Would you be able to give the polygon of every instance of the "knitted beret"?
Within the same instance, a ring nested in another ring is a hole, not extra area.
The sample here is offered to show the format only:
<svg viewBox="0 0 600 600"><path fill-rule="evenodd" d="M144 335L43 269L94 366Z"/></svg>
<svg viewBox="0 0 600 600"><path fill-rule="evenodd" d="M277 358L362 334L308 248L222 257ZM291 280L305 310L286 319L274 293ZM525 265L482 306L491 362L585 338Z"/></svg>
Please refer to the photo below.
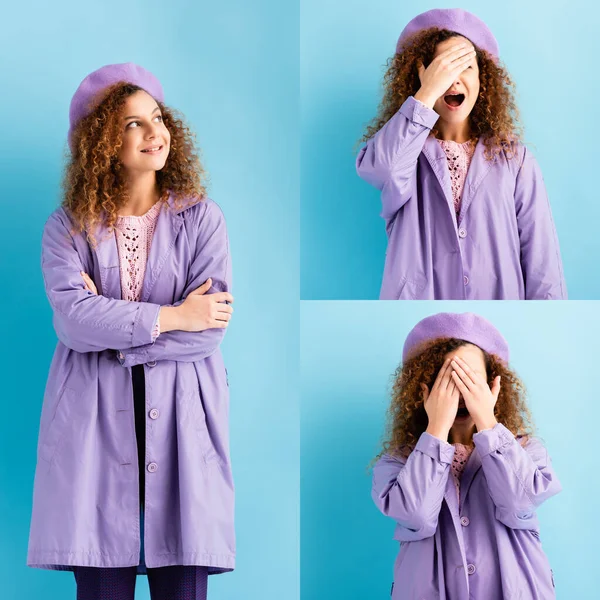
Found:
<svg viewBox="0 0 600 600"><path fill-rule="evenodd" d="M476 345L490 354L496 355L508 364L509 359L509 349L508 344L500 332L488 321L475 313L439 313L427 317L417 323L409 333L405 341L403 349L403 362L417 355L425 347L426 343L436 338L445 337L461 339Z"/></svg>
<svg viewBox="0 0 600 600"><path fill-rule="evenodd" d="M160 102L164 102L164 94L161 84L155 76L144 68L133 63L123 63L106 65L87 75L80 84L72 98L70 105L69 114L70 123L68 135L69 144L72 149L72 132L79 121L90 114L93 109L94 101L103 90L117 82L125 82L139 86Z"/></svg>
<svg viewBox="0 0 600 600"><path fill-rule="evenodd" d="M417 32L432 27L438 27L455 32L467 38L479 48L488 51L497 61L499 54L498 43L490 30L483 21L473 14L463 9L457 8L453 9L433 9L420 14L413 18L406 26L399 37L396 47L396 53L401 53L405 40Z"/></svg>

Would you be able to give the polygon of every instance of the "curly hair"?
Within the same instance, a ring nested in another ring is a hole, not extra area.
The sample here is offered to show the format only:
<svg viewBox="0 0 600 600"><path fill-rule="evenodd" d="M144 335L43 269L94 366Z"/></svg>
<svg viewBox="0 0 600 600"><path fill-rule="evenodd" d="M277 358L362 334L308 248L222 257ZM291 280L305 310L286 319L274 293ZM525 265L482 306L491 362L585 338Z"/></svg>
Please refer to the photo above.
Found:
<svg viewBox="0 0 600 600"><path fill-rule="evenodd" d="M66 165L62 183L63 193L62 206L69 214L74 225L71 233L87 231L87 238L92 247L97 244L92 228L102 221L111 231L116 221L118 212L129 200L124 174L124 168L117 156L123 142L123 129L121 119L126 99L143 88L127 83L119 82L107 88L95 102L94 109L75 126L72 133L72 149ZM206 195L205 181L206 175L195 148L194 135L176 111L157 101L162 114L164 124L170 133L171 141L168 159L163 169L155 173L161 201L165 201L170 191L173 195L177 207L182 207L180 199L187 199L186 205L202 201Z"/></svg>
<svg viewBox="0 0 600 600"><path fill-rule="evenodd" d="M496 155L504 150L508 159L517 155L516 148L522 137L522 127L519 122L519 112L515 103L513 91L514 83L503 66L496 64L489 53L474 44L479 71L480 88L477 100L469 116L473 137L482 137L485 148L484 156L489 161L493 161ZM407 98L416 94L421 86L418 68L419 60L426 69L433 59L437 44L460 34L448 30L434 27L417 32L406 41L401 52L388 59L383 83L384 93L377 115L368 126L360 141L365 142L381 129L398 110ZM431 131L437 137L439 130L434 126Z"/></svg>
<svg viewBox="0 0 600 600"><path fill-rule="evenodd" d="M414 448L420 436L427 428L428 418L424 405L421 383L424 383L431 389L448 353L471 342L453 338L437 338L425 346L423 351L400 365L395 372L388 415L386 433L382 451L378 456L386 454L407 456ZM501 375L501 387L494 411L496 420L504 425L516 436L523 436L521 442L525 443L534 430L531 414L526 404L526 388L515 372L496 356L483 351L488 382L490 386L496 376Z"/></svg>

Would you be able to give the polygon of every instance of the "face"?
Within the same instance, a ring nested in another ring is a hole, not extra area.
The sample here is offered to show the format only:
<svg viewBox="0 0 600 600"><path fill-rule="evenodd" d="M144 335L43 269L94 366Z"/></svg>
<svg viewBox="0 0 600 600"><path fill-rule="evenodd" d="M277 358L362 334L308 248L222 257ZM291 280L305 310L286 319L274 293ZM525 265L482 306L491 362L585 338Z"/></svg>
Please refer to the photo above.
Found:
<svg viewBox="0 0 600 600"><path fill-rule="evenodd" d="M446 122L455 124L460 123L467 119L473 108L478 97L480 87L479 76L479 70L476 55L465 65L463 65L464 70L456 76L450 87L445 92L434 104L434 109ZM437 44L434 57L447 50L458 42L468 42L468 50L473 50L474 46L470 41L462 36L455 36ZM460 104L454 99L444 97L450 92L457 94L461 94L465 97ZM450 99L450 104L445 101Z"/></svg>
<svg viewBox="0 0 600 600"><path fill-rule="evenodd" d="M127 98L124 107L122 120L123 134L123 143L119 153L119 158L126 170L130 173L136 173L161 170L165 164L170 150L170 134L163 122L162 115L157 103L146 91L138 91Z"/></svg>
<svg viewBox="0 0 600 600"><path fill-rule="evenodd" d="M466 344L448 353L445 358L452 358L457 356L463 359L469 366L473 370L484 377L487 381L487 371L483 352L478 346L471 344ZM464 399L461 394L459 398L459 408L455 419L454 426L468 429L474 426L474 422L466 407Z"/></svg>

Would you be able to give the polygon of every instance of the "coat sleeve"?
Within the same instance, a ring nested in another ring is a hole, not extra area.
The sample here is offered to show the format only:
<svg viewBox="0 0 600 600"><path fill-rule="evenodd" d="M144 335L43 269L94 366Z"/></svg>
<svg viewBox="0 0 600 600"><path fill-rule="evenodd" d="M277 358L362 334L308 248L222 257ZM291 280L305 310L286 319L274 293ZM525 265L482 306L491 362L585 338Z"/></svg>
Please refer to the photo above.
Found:
<svg viewBox="0 0 600 600"><path fill-rule="evenodd" d="M381 216L387 219L392 217L410 198L413 192L412 187L418 159L431 129L439 117L438 113L410 95L394 115L361 149L356 160L356 168L359 176L381 191L393 180L394 184L394 194L382 194L382 211Z"/></svg>
<svg viewBox="0 0 600 600"><path fill-rule="evenodd" d="M542 174L538 162L530 151L524 146L524 157L516 179L515 196L515 204L517 223L521 249L520 256L525 283L525 299L568 299L558 239Z"/></svg>
<svg viewBox="0 0 600 600"><path fill-rule="evenodd" d="M393 457L385 454L380 458L374 467L372 489L372 497L379 510L385 515L393 518L400 527L400 541L414 541L433 536L437 528L438 519L455 450L453 445L423 431L414 449L407 459Z"/></svg>
<svg viewBox="0 0 600 600"><path fill-rule="evenodd" d="M55 210L45 222L42 239L41 267L46 295L53 311L53 324L59 340L70 349L83 353L88 352L142 346L152 341L152 330L158 316L160 305L107 298L93 293L85 289L85 283L80 273L85 269L70 231L71 225L63 210Z"/></svg>
<svg viewBox="0 0 600 600"><path fill-rule="evenodd" d="M212 285L208 293L230 291L231 283L231 269L228 238L224 216L217 204L206 199L205 211L201 216L198 228L196 249L189 271L188 277L182 299L171 306L178 306L183 302L190 292L204 283L208 278L212 278ZM118 360L125 367L154 361L167 360L190 362L201 360L217 350L228 328L214 328L196 332L174 330L161 333L154 342L138 347L123 349L117 353Z"/></svg>
<svg viewBox="0 0 600 600"><path fill-rule="evenodd" d="M521 445L504 425L498 423L491 429L479 431L473 435L473 441L481 458L483 470L491 498L495 506L496 518L510 528L517 529L530 528L528 521L538 506L547 499L561 491L561 485L553 470L548 452L537 438L531 437L525 446Z"/></svg>

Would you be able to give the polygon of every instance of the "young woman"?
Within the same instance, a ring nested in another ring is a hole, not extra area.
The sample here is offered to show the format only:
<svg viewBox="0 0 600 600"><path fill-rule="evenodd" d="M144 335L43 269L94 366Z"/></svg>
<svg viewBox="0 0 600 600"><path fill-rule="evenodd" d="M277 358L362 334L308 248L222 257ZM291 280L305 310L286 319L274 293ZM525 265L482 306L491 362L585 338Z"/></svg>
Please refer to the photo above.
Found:
<svg viewBox="0 0 600 600"><path fill-rule="evenodd" d="M508 345L498 330L482 317L469 313L441 313L423 319L411 331L404 344L403 363L397 371L389 412L388 435L374 468L372 496L379 509L396 521L395 537L401 544L394 571L392 599L436 598L454 600L465 598L547 600L555 597L553 575L541 543L536 508L561 490L548 453L539 439L534 436L522 383L510 366Z"/></svg>
<svg viewBox="0 0 600 600"><path fill-rule="evenodd" d="M147 574L153 600L206 598L207 575L234 569L233 489L228 444L228 388L226 372L219 347L231 316L229 245L222 211L206 196L202 171L189 129L164 102L163 88L155 77L140 66L130 63L105 66L85 77L71 101L69 140L71 155L65 174L63 204L48 217L42 237L42 273L59 341L49 371L41 417L27 565L34 567L74 571L78 599L133 599L137 574Z"/></svg>
<svg viewBox="0 0 600 600"><path fill-rule="evenodd" d="M385 93L377 116L368 128L356 163L358 174L380 190L388 242L380 299L567 299L558 240L540 168L530 150L521 143L511 79L499 62L498 45L490 30L476 16L461 9L433 9L414 18L402 32L385 78Z"/></svg>

